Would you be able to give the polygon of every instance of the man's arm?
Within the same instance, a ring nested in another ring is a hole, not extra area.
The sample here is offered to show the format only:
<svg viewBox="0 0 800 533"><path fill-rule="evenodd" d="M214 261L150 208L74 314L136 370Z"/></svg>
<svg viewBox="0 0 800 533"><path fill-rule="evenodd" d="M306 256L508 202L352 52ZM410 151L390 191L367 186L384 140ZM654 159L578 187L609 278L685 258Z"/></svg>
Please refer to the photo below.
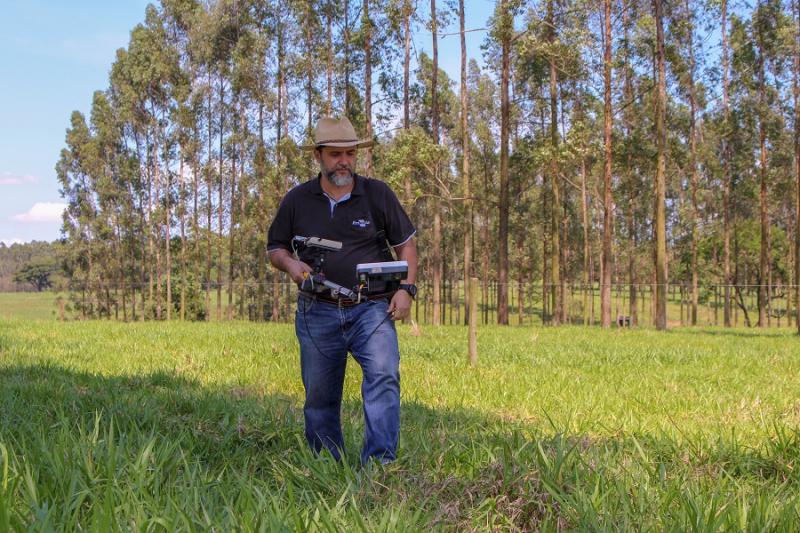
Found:
<svg viewBox="0 0 800 533"><path fill-rule="evenodd" d="M294 258L286 249L279 248L268 251L268 256L271 264L276 268L287 273L295 283L301 283L305 278L304 273L310 273L314 270L305 263Z"/></svg>
<svg viewBox="0 0 800 533"><path fill-rule="evenodd" d="M400 283L407 284L415 284L418 265L418 261L417 248L413 237L402 244L394 247L398 260L407 261L408 265L408 276Z"/></svg>
<svg viewBox="0 0 800 533"><path fill-rule="evenodd" d="M417 251L415 240L411 238L402 244L394 247L398 260L407 261L408 265L408 272L407 277L400 283L409 284L415 284L418 264ZM404 290L398 290L394 295L387 310L390 315L392 320L401 320L407 318L410 314L412 299L409 293Z"/></svg>

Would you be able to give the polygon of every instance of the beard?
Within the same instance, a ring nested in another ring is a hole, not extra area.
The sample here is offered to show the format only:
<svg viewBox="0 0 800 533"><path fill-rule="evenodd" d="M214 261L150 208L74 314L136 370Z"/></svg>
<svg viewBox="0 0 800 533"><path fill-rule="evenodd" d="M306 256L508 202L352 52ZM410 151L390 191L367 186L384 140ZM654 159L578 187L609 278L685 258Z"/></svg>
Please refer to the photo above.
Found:
<svg viewBox="0 0 800 533"><path fill-rule="evenodd" d="M353 182L353 174L351 169L347 167L339 167L332 170L326 170L324 173L328 180L334 185L338 187L345 187L351 185ZM347 175L341 175L337 173L342 171L347 171Z"/></svg>

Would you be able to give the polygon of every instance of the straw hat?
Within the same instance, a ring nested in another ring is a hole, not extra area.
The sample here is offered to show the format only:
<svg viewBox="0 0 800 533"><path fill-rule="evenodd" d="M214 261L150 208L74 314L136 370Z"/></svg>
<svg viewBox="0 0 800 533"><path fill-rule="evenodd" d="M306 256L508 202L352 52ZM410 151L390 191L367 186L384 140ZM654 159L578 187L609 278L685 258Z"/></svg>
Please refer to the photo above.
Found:
<svg viewBox="0 0 800 533"><path fill-rule="evenodd" d="M373 140L359 140L354 128L349 120L345 116L338 120L331 117L324 117L319 120L314 132L314 143L301 146L305 150L312 150L322 146L326 146L342 148L351 148L349 147L362 148L373 146Z"/></svg>

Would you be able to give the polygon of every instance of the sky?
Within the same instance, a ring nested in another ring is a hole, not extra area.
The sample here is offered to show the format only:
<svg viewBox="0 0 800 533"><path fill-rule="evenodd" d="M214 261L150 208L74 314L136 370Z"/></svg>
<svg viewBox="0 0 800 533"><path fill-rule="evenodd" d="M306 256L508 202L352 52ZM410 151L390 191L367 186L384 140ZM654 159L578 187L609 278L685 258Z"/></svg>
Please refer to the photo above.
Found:
<svg viewBox="0 0 800 533"><path fill-rule="evenodd" d="M71 113L76 109L88 115L94 90L107 88L109 71L117 49L126 46L133 26L143 21L147 0L0 0L0 159L0 241L8 244L38 240L52 241L60 237L61 213L64 207L55 173L55 166L62 148ZM441 37L439 45L440 64L453 80L458 80L460 75L460 42L457 34ZM494 0L465 0L466 29L485 28L494 6ZM466 33L469 58L481 58L480 45L487 34L483 31ZM414 51L431 53L430 33L418 29L414 37ZM457 31L458 19L452 16L451 27L439 29L442 34ZM420 14L427 12L429 2L420 0Z"/></svg>

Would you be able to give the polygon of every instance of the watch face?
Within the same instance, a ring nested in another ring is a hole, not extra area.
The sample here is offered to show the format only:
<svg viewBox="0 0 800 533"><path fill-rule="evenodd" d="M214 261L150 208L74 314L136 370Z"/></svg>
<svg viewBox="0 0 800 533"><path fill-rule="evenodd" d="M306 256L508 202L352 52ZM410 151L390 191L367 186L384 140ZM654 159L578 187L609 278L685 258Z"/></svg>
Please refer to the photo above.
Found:
<svg viewBox="0 0 800 533"><path fill-rule="evenodd" d="M408 292L412 297L412 298L416 296L417 292L417 288L416 285L410 284L401 284L400 288Z"/></svg>

